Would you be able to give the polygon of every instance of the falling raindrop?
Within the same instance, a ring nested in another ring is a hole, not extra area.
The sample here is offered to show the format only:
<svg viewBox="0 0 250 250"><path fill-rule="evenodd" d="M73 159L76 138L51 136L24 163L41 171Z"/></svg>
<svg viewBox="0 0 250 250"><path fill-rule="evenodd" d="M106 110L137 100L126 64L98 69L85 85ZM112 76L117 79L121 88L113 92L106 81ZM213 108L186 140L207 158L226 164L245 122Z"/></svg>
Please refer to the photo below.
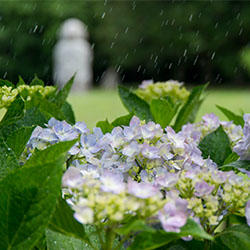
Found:
<svg viewBox="0 0 250 250"><path fill-rule="evenodd" d="M243 31L243 28L241 28L239 32L239 35L241 35Z"/></svg>
<svg viewBox="0 0 250 250"><path fill-rule="evenodd" d="M3 76L3 78L6 78L7 74L7 72L5 72Z"/></svg>
<svg viewBox="0 0 250 250"><path fill-rule="evenodd" d="M171 69L173 64L174 63L170 63L168 68Z"/></svg>
<svg viewBox="0 0 250 250"><path fill-rule="evenodd" d="M187 53L187 49L185 49L183 55L185 57Z"/></svg>
<svg viewBox="0 0 250 250"><path fill-rule="evenodd" d="M127 26L124 32L126 34L128 32L129 28Z"/></svg>
<svg viewBox="0 0 250 250"><path fill-rule="evenodd" d="M196 64L199 57L199 56L198 54L195 58L194 62L193 63L194 66Z"/></svg>
<svg viewBox="0 0 250 250"><path fill-rule="evenodd" d="M105 12L104 12L101 17L103 20L106 14Z"/></svg>
<svg viewBox="0 0 250 250"><path fill-rule="evenodd" d="M211 60L213 60L215 56L215 52L213 52L211 58Z"/></svg>
<svg viewBox="0 0 250 250"><path fill-rule="evenodd" d="M191 22L193 17L193 15L192 13L189 17L189 22Z"/></svg>
<svg viewBox="0 0 250 250"><path fill-rule="evenodd" d="M37 26L36 24L33 30L33 33L35 33L38 28L38 24Z"/></svg>
<svg viewBox="0 0 250 250"><path fill-rule="evenodd" d="M112 49L115 43L113 42L112 41L110 48Z"/></svg>
<svg viewBox="0 0 250 250"><path fill-rule="evenodd" d="M141 65L139 65L137 71L138 73L141 69Z"/></svg>

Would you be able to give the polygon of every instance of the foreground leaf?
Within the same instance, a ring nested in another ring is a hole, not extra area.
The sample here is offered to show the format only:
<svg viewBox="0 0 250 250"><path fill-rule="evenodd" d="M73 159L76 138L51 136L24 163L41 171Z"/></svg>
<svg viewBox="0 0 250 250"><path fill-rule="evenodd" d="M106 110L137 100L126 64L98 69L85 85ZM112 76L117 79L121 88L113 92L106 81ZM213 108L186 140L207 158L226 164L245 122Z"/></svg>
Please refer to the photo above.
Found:
<svg viewBox="0 0 250 250"><path fill-rule="evenodd" d="M217 236L215 242L212 247L213 250L218 249L225 249L236 250L238 249L242 250L246 250L250 249L250 229L246 224L244 225L236 225L229 228L224 231Z"/></svg>
<svg viewBox="0 0 250 250"><path fill-rule="evenodd" d="M72 210L66 202L66 201L61 198L60 198L57 205L56 210L49 224L49 228L54 231L57 232L73 237L84 240L88 240L86 236L85 230L83 225L78 222L73 216L74 212Z"/></svg>
<svg viewBox="0 0 250 250"><path fill-rule="evenodd" d="M223 165L223 164L226 159L232 152L229 139L227 135L223 129L221 125L218 129L204 137L202 141L201 141L199 145L199 149L201 150L203 158L207 159L208 158L212 159L212 160L220 166Z"/></svg>
<svg viewBox="0 0 250 250"><path fill-rule="evenodd" d="M213 237L205 232L204 229L191 219L188 219L187 223L181 228L181 232L179 233L170 232L166 232L162 230L159 230L155 232L143 232L137 235L129 249L133 250L140 249L155 249L166 245L173 241L174 241L183 237L186 237L190 235L194 237L210 240L213 240Z"/></svg>
<svg viewBox="0 0 250 250"><path fill-rule="evenodd" d="M53 102L59 107L63 107L61 106L65 103L68 96L70 92L72 86L74 82L75 74L64 86L61 90L58 91L57 95L53 98Z"/></svg>
<svg viewBox="0 0 250 250"><path fill-rule="evenodd" d="M235 123L233 124L240 125L243 127L244 125L244 120L242 116L237 115L231 111L225 108L218 105L215 106L230 120L228 121L232 121Z"/></svg>
<svg viewBox="0 0 250 250"><path fill-rule="evenodd" d="M25 167L30 167L34 165L40 164L40 165L52 162L60 155L65 152L66 152L75 144L76 140L71 140L73 141L66 141L58 143L55 144L50 146L44 150L40 151L35 151L25 164Z"/></svg>
<svg viewBox="0 0 250 250"><path fill-rule="evenodd" d="M54 161L48 164L42 164L38 163L29 167L30 168L24 167L13 172L0 181L0 198L1 202L0 213L0 249L31 249L38 241L42 235L56 206L56 201L60 193L62 173L62 159L57 157Z"/></svg>
<svg viewBox="0 0 250 250"><path fill-rule="evenodd" d="M150 111L150 108L147 102L140 98L135 94L133 93L128 89L122 86L119 86L118 89L120 97L123 103L127 110L131 113L133 113L142 120L151 121L153 120L153 118Z"/></svg>
<svg viewBox="0 0 250 250"><path fill-rule="evenodd" d="M8 136L7 141L8 146L13 150L17 158L19 158L23 151L34 129L34 127L29 126L31 127L23 127L19 129L18 129Z"/></svg>
<svg viewBox="0 0 250 250"><path fill-rule="evenodd" d="M17 168L19 168L18 162L15 154L12 149L8 146L2 137L0 137L0 180L4 177L11 171Z"/></svg>
<svg viewBox="0 0 250 250"><path fill-rule="evenodd" d="M68 102L66 102L62 105L61 110L61 111L64 116L66 121L73 125L73 123L74 125L76 121L75 120L75 116L73 110L71 106Z"/></svg>
<svg viewBox="0 0 250 250"><path fill-rule="evenodd" d="M190 94L190 95L187 101L181 109L176 119L174 126L175 131L180 131L182 126L187 123L190 122L192 122L191 123L195 121L196 115L203 101L201 98L201 97L205 90L208 85L209 84L205 84L205 85L195 87Z"/></svg>
<svg viewBox="0 0 250 250"><path fill-rule="evenodd" d="M46 230L46 235L47 249L52 250L60 250L64 249L77 250L92 250L93 248L89 246L85 243L78 239L72 237L66 236L62 234L55 232L51 230Z"/></svg>
<svg viewBox="0 0 250 250"><path fill-rule="evenodd" d="M233 162L232 162L224 165L220 167L221 170L228 171L234 169L238 169L240 171L242 169L246 169L244 170L250 171L250 161L248 160L238 160Z"/></svg>
<svg viewBox="0 0 250 250"><path fill-rule="evenodd" d="M117 233L121 235L126 235L132 232L136 232L140 231L147 232L152 232L152 233L156 231L155 229L147 225L146 224L143 220L132 220L121 227L117 229L116 230Z"/></svg>
<svg viewBox="0 0 250 250"><path fill-rule="evenodd" d="M105 121L101 121L97 122L96 127L102 128L101 129L104 134L106 133L110 133L114 127L112 124L111 125L107 119Z"/></svg>
<svg viewBox="0 0 250 250"><path fill-rule="evenodd" d="M116 118L111 124L115 127L125 125L123 126L128 126L134 114L132 113L128 113L130 114L126 115Z"/></svg>
<svg viewBox="0 0 250 250"><path fill-rule="evenodd" d="M162 128L164 128L169 125L176 113L176 107L167 99L153 99L150 105L150 110L154 118L154 120L155 122L160 124Z"/></svg>

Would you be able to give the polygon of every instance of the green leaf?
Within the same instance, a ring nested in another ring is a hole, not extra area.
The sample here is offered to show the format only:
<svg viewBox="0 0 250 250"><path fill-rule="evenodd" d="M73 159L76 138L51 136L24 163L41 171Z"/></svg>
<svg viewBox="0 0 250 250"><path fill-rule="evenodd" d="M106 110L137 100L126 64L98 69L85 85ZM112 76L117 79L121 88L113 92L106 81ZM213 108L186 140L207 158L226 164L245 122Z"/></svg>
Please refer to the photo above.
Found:
<svg viewBox="0 0 250 250"><path fill-rule="evenodd" d="M75 116L73 110L71 106L68 102L66 102L62 105L61 110L61 111L64 116L65 121L66 121L71 124L73 124L71 125L75 124L76 120L75 122Z"/></svg>
<svg viewBox="0 0 250 250"><path fill-rule="evenodd" d="M235 225L225 230L217 236L214 244L211 249L226 249L235 250L239 249L242 250L246 250L250 249L250 228L246 225Z"/></svg>
<svg viewBox="0 0 250 250"><path fill-rule="evenodd" d="M244 169L248 171L250 171L250 161L248 160L239 160L232 162L224 165L218 168L224 171L228 171L234 169Z"/></svg>
<svg viewBox="0 0 250 250"><path fill-rule="evenodd" d="M16 85L17 87L21 85L25 85L25 83L22 77L20 76L18 76L18 80L19 79L17 84Z"/></svg>
<svg viewBox="0 0 250 250"><path fill-rule="evenodd" d="M193 88L187 101L181 109L176 119L174 126L175 131L180 131L182 126L187 123L190 122L192 122L191 123L195 121L196 115L203 101L203 99L201 99L201 97L205 90L208 85L209 84L205 84L205 85L194 87L196 88Z"/></svg>
<svg viewBox="0 0 250 250"><path fill-rule="evenodd" d="M152 99L150 106L150 110L154 118L154 120L155 122L160 124L162 128L164 128L169 125L176 113L176 109L168 99L154 99L153 101Z"/></svg>
<svg viewBox="0 0 250 250"><path fill-rule="evenodd" d="M34 77L29 85L31 86L38 85L44 86L44 82L35 75L35 77Z"/></svg>
<svg viewBox="0 0 250 250"><path fill-rule="evenodd" d="M63 249L68 250L66 249L75 250L91 250L94 248L92 248L88 245L80 240L72 237L66 236L62 234L55 232L51 230L46 230L46 237L47 245L47 249L52 250L61 250Z"/></svg>
<svg viewBox="0 0 250 250"><path fill-rule="evenodd" d="M143 220L131 220L131 221L125 224L121 227L117 229L116 230L117 233L121 235L126 235L132 232L142 231L145 232L153 232L157 231L153 228L147 225L146 224Z"/></svg>
<svg viewBox="0 0 250 250"><path fill-rule="evenodd" d="M3 118L1 121L0 125L1 127L5 125L10 124L16 121L17 120L22 118L24 114L24 107L25 109L24 103L20 96L17 96L16 98L11 104L8 108L8 109Z"/></svg>
<svg viewBox="0 0 250 250"><path fill-rule="evenodd" d="M0 87L6 86L9 87L13 87L14 89L15 85L14 84L7 80L1 79L0 80Z"/></svg>
<svg viewBox="0 0 250 250"><path fill-rule="evenodd" d="M71 88L74 82L75 74L64 86L60 91L59 89L59 91L53 100L53 101L57 106L62 107L63 104L65 103L69 93L70 93Z"/></svg>
<svg viewBox="0 0 250 250"><path fill-rule="evenodd" d="M181 239L173 242L172 242L166 246L158 250L166 250L164 249L173 250L204 250L205 248L204 242L192 239L191 241L185 241Z"/></svg>
<svg viewBox="0 0 250 250"><path fill-rule="evenodd" d="M215 106L230 120L228 121L232 121L235 123L233 124L240 125L243 127L244 125L244 120L242 116L237 115L231 111L225 108L218 105Z"/></svg>
<svg viewBox="0 0 250 250"><path fill-rule="evenodd" d="M48 147L44 150L40 151L35 151L32 155L27 161L24 166L26 167L30 167L36 164L44 164L52 162L60 155L65 152L66 152L75 144L77 140L73 140L71 141L66 141L57 143L52 145Z"/></svg>
<svg viewBox="0 0 250 250"><path fill-rule="evenodd" d="M167 232L160 230L153 232L143 232L137 235L134 240L129 249L135 249L133 250L140 249L155 249L159 247L164 246L170 243L171 242L181 238L182 237L186 237L190 235L194 237L211 240L213 240L213 237L205 232L203 228L199 226L196 222L191 219L188 219L186 224L181 228L181 233Z"/></svg>
<svg viewBox="0 0 250 250"><path fill-rule="evenodd" d="M152 113L151 115L149 104L140 98L135 94L133 93L128 89L122 86L120 86L118 87L119 95L123 103L127 110L131 113L133 113L142 120L151 121L153 120Z"/></svg>
<svg viewBox="0 0 250 250"><path fill-rule="evenodd" d="M162 230L159 230L153 233L149 232L142 232L135 236L134 240L128 249L131 250L135 250L142 249L144 250L155 249L168 244L171 242L180 238L177 233L166 233L166 232Z"/></svg>
<svg viewBox="0 0 250 250"><path fill-rule="evenodd" d="M125 125L123 126L128 126L134 114L132 113L128 113L130 114L119 117L112 122L111 124L115 127Z"/></svg>
<svg viewBox="0 0 250 250"><path fill-rule="evenodd" d="M224 165L226 165L239 159L239 156L234 152L232 152L225 160L223 164Z"/></svg>
<svg viewBox="0 0 250 250"><path fill-rule="evenodd" d="M194 237L202 238L204 239L213 240L213 237L204 231L204 229L198 224L193 220L192 219L188 219L186 224L181 228L181 232L179 234L183 235L181 236L186 236L190 235Z"/></svg>
<svg viewBox="0 0 250 250"><path fill-rule="evenodd" d="M112 124L111 125L107 119L105 121L101 121L97 122L96 127L102 128L101 129L104 134L107 133L111 132L114 127Z"/></svg>
<svg viewBox="0 0 250 250"><path fill-rule="evenodd" d="M12 150L6 143L2 137L0 137L0 180L4 177L11 171L14 169L19 168L18 162L15 154ZM1 203L2 205L2 200Z"/></svg>
<svg viewBox="0 0 250 250"><path fill-rule="evenodd" d="M8 137L6 142L8 145L14 152L17 158L19 158L21 155L32 133L34 129L34 127L21 127L20 129L16 130L11 134Z"/></svg>
<svg viewBox="0 0 250 250"><path fill-rule="evenodd" d="M23 167L12 172L0 181L0 198L1 202L0 217L0 249L32 249L40 239L55 209L57 199L60 193L61 188L62 168L62 158L58 154L53 162L47 163L38 162L30 166L29 168Z"/></svg>
<svg viewBox="0 0 250 250"><path fill-rule="evenodd" d="M83 225L78 222L77 221L74 217L73 215L74 213L67 203L61 198L60 198L57 205L56 210L49 224L49 228L54 231L57 232L64 234L68 236L77 238L83 240L87 240L85 230Z"/></svg>
<svg viewBox="0 0 250 250"><path fill-rule="evenodd" d="M202 156L206 159L210 157L210 159L211 159L220 166L223 165L223 164L226 159L232 152L229 139L227 135L223 129L221 125L218 129L204 137L202 141L200 142L199 147L202 153Z"/></svg>

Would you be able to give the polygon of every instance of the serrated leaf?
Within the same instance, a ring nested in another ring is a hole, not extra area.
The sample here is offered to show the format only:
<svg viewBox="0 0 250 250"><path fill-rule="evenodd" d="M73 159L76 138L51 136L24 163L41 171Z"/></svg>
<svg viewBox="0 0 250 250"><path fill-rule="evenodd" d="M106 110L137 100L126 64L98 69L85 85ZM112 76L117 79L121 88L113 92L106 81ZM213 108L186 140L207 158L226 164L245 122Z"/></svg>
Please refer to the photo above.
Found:
<svg viewBox="0 0 250 250"><path fill-rule="evenodd" d="M6 86L9 87L13 87L14 89L15 85L9 81L4 79L0 79L0 87Z"/></svg>
<svg viewBox="0 0 250 250"><path fill-rule="evenodd" d="M11 104L8 108L8 109L1 121L0 125L1 127L5 125L10 124L14 122L19 119L21 119L24 115L24 110L25 106L23 101L20 96L17 96L16 98Z"/></svg>
<svg viewBox="0 0 250 250"><path fill-rule="evenodd" d="M9 135L6 142L9 147L13 150L17 158L19 158L23 151L33 131L35 127L33 126L34 127L29 126L31 127L22 127L19 129L18 129Z"/></svg>
<svg viewBox="0 0 250 250"><path fill-rule="evenodd" d="M202 238L204 239L213 240L213 237L207 233L205 231L202 227L193 220L192 219L188 219L186 224L181 228L181 232L179 233L183 236L187 236L190 235L194 237Z"/></svg>
<svg viewBox="0 0 250 250"><path fill-rule="evenodd" d="M227 249L234 250L239 249L246 250L250 249L250 228L246 225L241 225L236 225L228 228L218 235L216 238L214 245L212 245L212 249Z"/></svg>
<svg viewBox="0 0 250 250"><path fill-rule="evenodd" d="M238 115L237 115L231 111L225 108L218 105L215 106L230 120L228 121L232 121L235 123L233 124L240 125L243 127L244 125L244 121L243 117L242 117Z"/></svg>
<svg viewBox="0 0 250 250"><path fill-rule="evenodd" d="M6 143L2 137L0 137L0 180L6 176L9 172L17 168L19 168L18 162L15 154L12 150Z"/></svg>
<svg viewBox="0 0 250 250"><path fill-rule="evenodd" d="M224 165L226 165L239 159L239 156L234 152L232 152L225 160L223 164Z"/></svg>
<svg viewBox="0 0 250 250"><path fill-rule="evenodd" d="M183 237L186 237L190 235L196 237L204 239L212 240L214 238L213 237L205 232L204 229L191 219L188 219L186 225L183 226L180 233L168 232L162 231L164 230L158 230L154 232L143 232L137 235L134 240L129 249L133 250L140 249L155 249L168 244L173 241L174 241Z"/></svg>
<svg viewBox="0 0 250 250"><path fill-rule="evenodd" d="M12 172L0 181L0 198L1 202L0 211L0 249L32 249L40 239L54 211L56 205L56 201L60 193L62 173L62 158L58 155L53 162L40 164L41 162L31 165L29 168L25 167Z"/></svg>
<svg viewBox="0 0 250 250"><path fill-rule="evenodd" d="M146 225L145 221L141 220L131 220L131 221L125 224L121 227L117 229L116 230L117 233L121 235L126 235L132 232L136 232L140 231L147 232L153 232L157 231L153 228L147 225Z"/></svg>
<svg viewBox="0 0 250 250"><path fill-rule="evenodd" d="M52 250L60 250L64 249L77 250L90 250L94 249L92 248L85 243L84 243L80 240L72 237L66 236L57 232L55 232L51 230L46 230L46 235L47 249Z"/></svg>
<svg viewBox="0 0 250 250"><path fill-rule="evenodd" d="M122 102L126 108L130 113L133 113L142 120L151 121L153 120L152 113L151 115L149 104L140 98L135 94L133 93L128 89L122 86L119 86L118 88L120 99L121 97Z"/></svg>
<svg viewBox="0 0 250 250"><path fill-rule="evenodd" d="M65 122L66 121L71 124L73 124L71 125L75 124L75 117L74 112L71 106L68 102L66 102L62 105L61 110L61 111L65 118Z"/></svg>
<svg viewBox="0 0 250 250"><path fill-rule="evenodd" d="M154 119L155 122L160 124L162 128L164 128L169 125L176 113L176 108L171 103L168 99L154 99L153 101L152 99L150 106L150 110Z"/></svg>
<svg viewBox="0 0 250 250"><path fill-rule="evenodd" d="M69 93L70 93L71 88L74 82L75 74L64 86L61 90L59 90L54 99L53 100L53 101L57 106L62 107L63 104L65 103Z"/></svg>
<svg viewBox="0 0 250 250"><path fill-rule="evenodd" d="M17 87L21 85L25 85L25 83L22 77L20 76L18 76L18 80L19 79L17 84L16 85Z"/></svg>
<svg viewBox="0 0 250 250"><path fill-rule="evenodd" d="M34 77L29 85L31 86L38 85L44 86L44 82L35 75L35 77Z"/></svg>
<svg viewBox="0 0 250 250"><path fill-rule="evenodd" d="M248 171L250 171L250 161L248 160L239 160L232 162L224 165L218 168L225 171L229 170L228 171L232 169L236 169L241 170L239 169L244 169Z"/></svg>
<svg viewBox="0 0 250 250"><path fill-rule="evenodd" d="M57 204L55 213L50 221L49 226L50 229L56 232L58 232L64 234L68 236L77 238L83 240L87 240L88 242L88 238L86 236L85 230L83 225L78 222L73 216L74 212L72 210L66 202L66 201L61 198L60 198Z"/></svg>
<svg viewBox="0 0 250 250"><path fill-rule="evenodd" d="M57 143L52 145L41 151L35 151L32 155L27 161L24 166L26 167L30 167L35 164L44 164L48 163L53 162L55 158L56 158L63 153L68 151L76 142L76 140L71 140L73 141L66 141Z"/></svg>
<svg viewBox="0 0 250 250"><path fill-rule="evenodd" d="M183 125L189 122L191 123L195 121L195 118L198 111L203 101L201 98L202 95L208 85L209 84L205 84L205 85L195 87L192 90L187 101L181 109L176 119L174 126L175 131L180 131Z"/></svg>
<svg viewBox="0 0 250 250"><path fill-rule="evenodd" d="M111 123L114 127L121 126L128 126L134 114L130 113L130 114L122 116L117 118Z"/></svg>
<svg viewBox="0 0 250 250"><path fill-rule="evenodd" d="M204 137L203 139L198 146L202 153L203 158L207 159L208 158L212 159L219 166L223 165L223 164L226 159L232 152L230 144L230 141L227 135L223 129L221 125L218 129Z"/></svg>
<svg viewBox="0 0 250 250"><path fill-rule="evenodd" d="M105 121L101 121L97 122L96 127L102 128L101 129L104 134L107 133L111 132L114 127L112 124L111 125L107 119Z"/></svg>

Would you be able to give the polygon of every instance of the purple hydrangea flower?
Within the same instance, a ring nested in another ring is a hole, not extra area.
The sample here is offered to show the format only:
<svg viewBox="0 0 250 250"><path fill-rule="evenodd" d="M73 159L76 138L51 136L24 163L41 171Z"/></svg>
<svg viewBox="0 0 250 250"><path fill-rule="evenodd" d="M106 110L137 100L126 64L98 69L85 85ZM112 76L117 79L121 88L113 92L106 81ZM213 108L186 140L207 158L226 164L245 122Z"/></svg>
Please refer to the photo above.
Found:
<svg viewBox="0 0 250 250"><path fill-rule="evenodd" d="M142 126L141 125L141 130L143 138L146 139L153 139L155 137L161 137L163 135L163 131L160 125L158 124L153 123L155 122L148 122L148 123Z"/></svg>
<svg viewBox="0 0 250 250"><path fill-rule="evenodd" d="M128 193L129 193L139 198L145 199L153 196L160 192L158 190L156 187L149 183L142 183L144 182L139 183L130 179L128 181Z"/></svg>
<svg viewBox="0 0 250 250"><path fill-rule="evenodd" d="M187 207L188 203L187 201L180 198L176 198L178 199L169 202L165 204L164 208L160 211L158 216L164 230L168 232L175 232L179 233L180 232L180 228L185 225L188 217L187 212Z"/></svg>
<svg viewBox="0 0 250 250"><path fill-rule="evenodd" d="M156 147L148 145L150 144L144 143L143 142L141 152L144 157L148 159L155 159L160 158L159 155L159 149Z"/></svg>
<svg viewBox="0 0 250 250"><path fill-rule="evenodd" d="M69 167L65 173L64 174L62 180L62 186L64 187L75 188L79 186L79 184L83 183L83 178L81 172L78 168L74 167Z"/></svg>
<svg viewBox="0 0 250 250"><path fill-rule="evenodd" d="M107 171L107 170L103 172L100 178L102 185L101 187L103 191L107 192L111 192L117 194L118 194L124 191L125 189L125 184L123 181L123 175L119 172L115 172Z"/></svg>
<svg viewBox="0 0 250 250"><path fill-rule="evenodd" d="M198 182L195 185L195 195L199 197L201 197L207 195L208 195L213 191L214 187L215 186L211 186L206 183L208 182L202 181Z"/></svg>
<svg viewBox="0 0 250 250"><path fill-rule="evenodd" d="M141 149L141 145L136 142L137 141L132 141L132 142L123 148L122 153L123 154L129 157L134 157L140 153Z"/></svg>
<svg viewBox="0 0 250 250"><path fill-rule="evenodd" d="M76 139L78 137L78 133L74 130L72 126L65 121L59 121L55 122L55 121L53 122L54 126L52 128L54 132L61 142L62 141L66 141Z"/></svg>
<svg viewBox="0 0 250 250"><path fill-rule="evenodd" d="M148 85L153 84L153 80L152 79L150 80L143 80L142 83L137 87L144 89L148 86Z"/></svg>

